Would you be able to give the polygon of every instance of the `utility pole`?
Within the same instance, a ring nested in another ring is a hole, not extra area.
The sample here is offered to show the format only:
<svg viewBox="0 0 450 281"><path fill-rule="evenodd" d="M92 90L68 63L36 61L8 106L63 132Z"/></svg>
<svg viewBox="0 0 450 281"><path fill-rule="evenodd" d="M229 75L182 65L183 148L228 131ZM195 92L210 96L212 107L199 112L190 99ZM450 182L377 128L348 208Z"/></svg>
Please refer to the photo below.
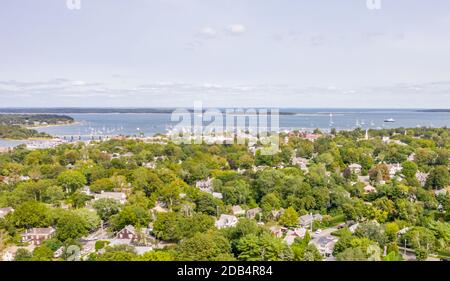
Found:
<svg viewBox="0 0 450 281"><path fill-rule="evenodd" d="M404 240L404 254L406 257L406 237Z"/></svg>

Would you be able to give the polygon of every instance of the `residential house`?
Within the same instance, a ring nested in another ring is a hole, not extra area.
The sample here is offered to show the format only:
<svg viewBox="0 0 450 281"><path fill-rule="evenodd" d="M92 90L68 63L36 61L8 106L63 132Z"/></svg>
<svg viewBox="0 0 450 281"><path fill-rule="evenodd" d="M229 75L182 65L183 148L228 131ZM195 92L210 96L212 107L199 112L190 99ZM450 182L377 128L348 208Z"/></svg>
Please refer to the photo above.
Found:
<svg viewBox="0 0 450 281"><path fill-rule="evenodd" d="M129 158L134 156L135 155L131 152L128 152L120 156L122 157Z"/></svg>
<svg viewBox="0 0 450 281"><path fill-rule="evenodd" d="M407 227L403 228L397 232L397 236L399 236L399 237L404 234L408 232L410 229L410 227Z"/></svg>
<svg viewBox="0 0 450 281"><path fill-rule="evenodd" d="M441 195L443 195L450 194L450 186L448 187L443 189L437 190L434 191L434 192L436 196Z"/></svg>
<svg viewBox="0 0 450 281"><path fill-rule="evenodd" d="M389 173L389 174L391 178L396 175L396 173L401 171L402 169L402 167L400 163L397 163L393 164L387 164L388 169Z"/></svg>
<svg viewBox="0 0 450 281"><path fill-rule="evenodd" d="M348 166L348 167L352 173L359 174L361 173L362 166L361 165L356 163L353 163Z"/></svg>
<svg viewBox="0 0 450 281"><path fill-rule="evenodd" d="M102 192L98 194L94 194L94 200L96 201L100 199L112 199L122 204L125 204L126 202L126 194L122 192L110 192L100 191Z"/></svg>
<svg viewBox="0 0 450 281"><path fill-rule="evenodd" d="M269 168L268 166L263 165L261 166L254 166L252 167L252 171L256 173L256 172L261 171L262 171Z"/></svg>
<svg viewBox="0 0 450 281"><path fill-rule="evenodd" d="M231 215L222 214L219 219L215 222L215 226L219 229L229 227L233 227L237 224L238 220L237 216Z"/></svg>
<svg viewBox="0 0 450 281"><path fill-rule="evenodd" d="M270 226L269 230L272 235L278 238L281 238L283 236L284 232L286 229L286 228L276 225L271 227Z"/></svg>
<svg viewBox="0 0 450 281"><path fill-rule="evenodd" d="M86 186L83 187L79 190L86 195L90 196L91 194L90 187L86 185Z"/></svg>
<svg viewBox="0 0 450 281"><path fill-rule="evenodd" d="M271 212L268 215L268 219L273 220L278 220L280 216L284 213L285 210L282 207L281 209L269 211Z"/></svg>
<svg viewBox="0 0 450 281"><path fill-rule="evenodd" d="M234 206L233 205L231 209L233 214L233 215L238 216L246 215L245 214L245 210L244 210L238 205Z"/></svg>
<svg viewBox="0 0 450 281"><path fill-rule="evenodd" d="M12 149L9 147L0 147L0 153L4 153L9 151Z"/></svg>
<svg viewBox="0 0 450 281"><path fill-rule="evenodd" d="M422 187L425 186L427 178L428 178L429 174L429 173L420 172L418 171L415 176L418 181L421 185Z"/></svg>
<svg viewBox="0 0 450 281"><path fill-rule="evenodd" d="M329 257L332 256L333 250L336 243L338 239L332 236L323 236L316 239L312 240L312 242L323 256L325 257Z"/></svg>
<svg viewBox="0 0 450 281"><path fill-rule="evenodd" d="M221 200L223 199L223 194L218 192L213 192L211 193L213 197Z"/></svg>
<svg viewBox="0 0 450 281"><path fill-rule="evenodd" d="M151 209L152 212L159 213L164 213L169 211L168 209L164 207L160 204L157 203L155 207Z"/></svg>
<svg viewBox="0 0 450 281"><path fill-rule="evenodd" d="M116 238L119 239L129 239L131 240L136 239L137 236L135 227L131 225L128 225L125 227L116 234Z"/></svg>
<svg viewBox="0 0 450 281"><path fill-rule="evenodd" d="M200 189L211 189L212 187L212 178L207 178L207 179L199 181L196 182L196 187Z"/></svg>
<svg viewBox="0 0 450 281"><path fill-rule="evenodd" d="M368 176L358 176L358 182L360 182L368 184L370 183L370 177Z"/></svg>
<svg viewBox="0 0 450 281"><path fill-rule="evenodd" d="M207 178L206 180L198 181L196 183L196 187L200 189L202 191L211 193L212 189L212 178Z"/></svg>
<svg viewBox="0 0 450 281"><path fill-rule="evenodd" d="M25 176L21 175L20 177L19 175L19 181L27 181L31 179L29 176Z"/></svg>
<svg viewBox="0 0 450 281"><path fill-rule="evenodd" d="M22 234L22 242L28 242L34 245L39 245L45 240L49 239L53 237L55 233L55 229L51 227L47 228L34 228L26 230L26 232Z"/></svg>
<svg viewBox="0 0 450 281"><path fill-rule="evenodd" d="M369 184L365 186L364 189L364 193L367 194L373 193L377 192L377 189L371 185Z"/></svg>
<svg viewBox="0 0 450 281"><path fill-rule="evenodd" d="M147 163L142 163L142 166L149 169L155 169L156 167L156 163L154 162L145 162Z"/></svg>
<svg viewBox="0 0 450 281"><path fill-rule="evenodd" d="M284 242L289 246L293 244L295 239L298 238L303 238L305 235L307 230L304 228L296 228L292 230L288 230L284 239Z"/></svg>
<svg viewBox="0 0 450 281"><path fill-rule="evenodd" d="M315 142L316 140L322 136L323 135L317 134L313 134L308 133L301 135L304 136L302 137L312 142Z"/></svg>
<svg viewBox="0 0 450 281"><path fill-rule="evenodd" d="M66 168L69 169L73 169L76 167L72 164L70 162L67 166L66 164Z"/></svg>
<svg viewBox="0 0 450 281"><path fill-rule="evenodd" d="M322 221L322 215L318 214L313 214L315 215L309 214L305 215L304 215L299 218L299 224L304 227L308 227L309 226L315 221Z"/></svg>
<svg viewBox="0 0 450 281"><path fill-rule="evenodd" d="M291 159L292 165L294 165L299 166L301 170L307 171L308 170L307 166L309 162L309 160L305 158L299 157L294 157Z"/></svg>
<svg viewBox="0 0 450 281"><path fill-rule="evenodd" d="M14 209L11 207L7 207L5 208L0 208L0 218L4 218L8 213L10 213L14 212Z"/></svg>
<svg viewBox="0 0 450 281"><path fill-rule="evenodd" d="M119 244L139 245L144 246L151 244L152 240L149 234L149 229L145 228L141 228L139 232L135 227L131 225L128 225L125 227L116 234L115 241L114 243ZM119 241L122 240L124 241Z"/></svg>
<svg viewBox="0 0 450 281"><path fill-rule="evenodd" d="M262 209L260 208L255 208L247 210L246 217L249 219L255 219L257 215L262 214Z"/></svg>
<svg viewBox="0 0 450 281"><path fill-rule="evenodd" d="M353 225L349 226L349 231L352 233L354 233L358 227L359 225L359 223L354 223L356 224L351 224Z"/></svg>

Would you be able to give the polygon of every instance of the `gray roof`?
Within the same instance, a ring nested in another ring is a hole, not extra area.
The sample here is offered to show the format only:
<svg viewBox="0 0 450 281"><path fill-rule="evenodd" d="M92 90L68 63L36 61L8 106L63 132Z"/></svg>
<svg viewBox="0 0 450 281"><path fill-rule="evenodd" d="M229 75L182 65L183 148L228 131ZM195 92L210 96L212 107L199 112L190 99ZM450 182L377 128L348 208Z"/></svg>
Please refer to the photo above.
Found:
<svg viewBox="0 0 450 281"><path fill-rule="evenodd" d="M51 227L49 228L34 228L26 230L26 232L22 235L29 235L27 234L38 235L49 235L55 232L55 229Z"/></svg>
<svg viewBox="0 0 450 281"><path fill-rule="evenodd" d="M11 207L7 207L5 208L0 208L0 213L8 213L13 211L15 210Z"/></svg>

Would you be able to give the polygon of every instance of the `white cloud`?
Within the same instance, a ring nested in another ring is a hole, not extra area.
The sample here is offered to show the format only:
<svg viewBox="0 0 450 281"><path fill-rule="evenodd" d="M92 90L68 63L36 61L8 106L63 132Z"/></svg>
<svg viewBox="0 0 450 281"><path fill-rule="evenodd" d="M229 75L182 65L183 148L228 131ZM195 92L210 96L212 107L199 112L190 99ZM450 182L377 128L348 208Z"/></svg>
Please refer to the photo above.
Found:
<svg viewBox="0 0 450 281"><path fill-rule="evenodd" d="M216 37L217 33L217 32L214 28L210 27L204 27L200 30L199 34L201 37L208 38L212 38Z"/></svg>
<svg viewBox="0 0 450 281"><path fill-rule="evenodd" d="M76 86L83 86L87 84L85 81L73 81L72 80L71 85Z"/></svg>
<svg viewBox="0 0 450 281"><path fill-rule="evenodd" d="M353 107L357 108L368 107L386 107L435 108L439 107L448 108L450 100L450 81L441 81L419 84L412 84L406 83L387 86L356 88L349 89L337 87L300 87L291 85L267 84L239 84L235 85L217 84L212 82L199 84L176 82L152 82L145 84L115 86L101 83L87 82L83 85L74 86L76 80L63 79L56 79L47 81L28 82L18 81L0 81L0 95L3 107L8 106L86 106L85 101L89 97L91 106L104 106L107 101L109 106L142 106L146 105L159 106L190 106L192 101L201 100L211 106L264 106L297 107ZM25 98L27 103L23 103Z"/></svg>
<svg viewBox="0 0 450 281"><path fill-rule="evenodd" d="M229 33L234 35L238 35L242 34L246 32L246 27L244 25L240 24L230 24L226 29Z"/></svg>

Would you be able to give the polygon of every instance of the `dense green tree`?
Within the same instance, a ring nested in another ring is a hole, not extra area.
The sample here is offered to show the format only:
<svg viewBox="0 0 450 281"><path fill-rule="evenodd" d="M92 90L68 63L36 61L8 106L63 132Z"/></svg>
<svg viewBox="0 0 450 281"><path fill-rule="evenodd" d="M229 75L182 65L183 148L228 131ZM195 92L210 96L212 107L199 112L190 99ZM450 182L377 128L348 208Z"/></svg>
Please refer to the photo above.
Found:
<svg viewBox="0 0 450 281"><path fill-rule="evenodd" d="M180 227L180 222L183 218L179 213L171 212L165 213L159 213L156 220L153 225L153 231L157 238L164 240L170 241L177 240L181 239L182 235L182 230Z"/></svg>
<svg viewBox="0 0 450 281"><path fill-rule="evenodd" d="M88 222L74 212L70 211L63 211L56 215L56 237L61 241L65 241L69 239L76 239L80 238L85 235L88 234L89 230L88 226Z"/></svg>
<svg viewBox="0 0 450 281"><path fill-rule="evenodd" d="M43 245L36 247L33 251L31 261L51 261L53 258L53 253L54 253L50 248L45 245Z"/></svg>
<svg viewBox="0 0 450 281"><path fill-rule="evenodd" d="M440 189L444 188L448 186L450 182L450 176L448 168L444 166L438 166L431 170L431 171L428 177L427 178L426 185L424 185L428 188L433 189Z"/></svg>
<svg viewBox="0 0 450 281"><path fill-rule="evenodd" d="M142 206L138 205L128 205L122 208L120 212L110 217L110 223L112 228L117 231L123 228L128 225L132 225L136 226L138 225L143 226L147 226L151 218L150 213L147 209Z"/></svg>
<svg viewBox="0 0 450 281"><path fill-rule="evenodd" d="M11 217L12 223L17 227L21 228L44 227L48 226L49 220L49 208L45 205L41 203L34 201L29 201L17 206L14 212Z"/></svg>
<svg viewBox="0 0 450 281"><path fill-rule="evenodd" d="M197 233L191 238L182 241L178 247L177 256L177 260L188 261L216 261L233 260L233 257L231 253L231 249L229 241L223 236L213 232L206 233Z"/></svg>
<svg viewBox="0 0 450 281"><path fill-rule="evenodd" d="M73 170L68 170L63 172L59 175L57 179L59 184L68 192L74 193L72 192L74 192L78 189L84 186L87 182L85 177L81 172Z"/></svg>
<svg viewBox="0 0 450 281"><path fill-rule="evenodd" d="M281 215L279 220L282 225L289 227L294 227L298 225L298 215L294 208L290 207L289 208L288 207L282 215Z"/></svg>
<svg viewBox="0 0 450 281"><path fill-rule="evenodd" d="M254 234L250 234L245 236L240 239L237 245L237 249L239 254L238 257L240 260L253 261L270 261L289 260L293 258L292 252L288 246L284 244L282 240L264 232L261 236L257 236Z"/></svg>
<svg viewBox="0 0 450 281"><path fill-rule="evenodd" d="M95 181L90 185L90 191L92 192L99 193L102 191L111 191L114 189L114 185L110 178L103 178Z"/></svg>
<svg viewBox="0 0 450 281"><path fill-rule="evenodd" d="M31 252L28 250L24 248L19 248L16 252L14 256L14 261L29 261L31 260L33 256Z"/></svg>
<svg viewBox="0 0 450 281"><path fill-rule="evenodd" d="M117 214L120 210L120 203L113 199L107 198L103 198L94 202L93 206L102 220L106 221L113 215Z"/></svg>

